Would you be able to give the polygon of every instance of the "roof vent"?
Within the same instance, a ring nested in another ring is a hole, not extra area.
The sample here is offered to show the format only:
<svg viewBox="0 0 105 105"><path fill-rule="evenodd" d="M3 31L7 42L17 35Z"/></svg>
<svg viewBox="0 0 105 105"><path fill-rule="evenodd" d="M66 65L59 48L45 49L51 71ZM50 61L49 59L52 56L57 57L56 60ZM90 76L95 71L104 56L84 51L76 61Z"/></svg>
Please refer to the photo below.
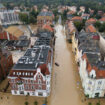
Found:
<svg viewBox="0 0 105 105"><path fill-rule="evenodd" d="M32 51L31 54L32 57L35 57L35 52Z"/></svg>

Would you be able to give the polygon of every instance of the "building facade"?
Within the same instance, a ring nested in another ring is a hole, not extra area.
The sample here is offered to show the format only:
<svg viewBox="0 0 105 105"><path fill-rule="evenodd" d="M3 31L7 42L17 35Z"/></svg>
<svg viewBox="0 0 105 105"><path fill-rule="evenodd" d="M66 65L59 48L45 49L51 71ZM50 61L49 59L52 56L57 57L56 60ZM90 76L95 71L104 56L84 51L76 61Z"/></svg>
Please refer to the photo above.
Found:
<svg viewBox="0 0 105 105"><path fill-rule="evenodd" d="M3 25L17 24L21 23L20 22L19 17L19 13L15 12L17 11L12 10L8 10L8 12L6 9L5 11L1 11L0 14L0 24Z"/></svg>
<svg viewBox="0 0 105 105"><path fill-rule="evenodd" d="M10 70L13 65L13 63L12 56L10 52L4 49L0 48L0 82L4 79L5 79L8 74L9 74Z"/></svg>

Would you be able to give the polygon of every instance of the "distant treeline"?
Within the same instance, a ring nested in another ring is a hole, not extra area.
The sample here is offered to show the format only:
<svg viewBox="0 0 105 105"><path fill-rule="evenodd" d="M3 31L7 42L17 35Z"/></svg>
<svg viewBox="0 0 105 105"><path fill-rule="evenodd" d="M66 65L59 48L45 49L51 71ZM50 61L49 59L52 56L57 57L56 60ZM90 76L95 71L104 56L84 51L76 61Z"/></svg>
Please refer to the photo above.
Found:
<svg viewBox="0 0 105 105"><path fill-rule="evenodd" d="M38 5L41 9L42 5L47 5L51 7L49 8L53 8L54 6L54 8L58 6L59 5L66 5L70 6L74 5L78 7L80 6L84 6L88 9L89 8L95 9L97 12L97 10L101 10L105 11L105 5L104 7L105 3L105 0L0 0L0 2L4 4L5 6L10 7L7 5L12 4L11 6L20 6L21 5L30 7L35 4L36 5Z"/></svg>

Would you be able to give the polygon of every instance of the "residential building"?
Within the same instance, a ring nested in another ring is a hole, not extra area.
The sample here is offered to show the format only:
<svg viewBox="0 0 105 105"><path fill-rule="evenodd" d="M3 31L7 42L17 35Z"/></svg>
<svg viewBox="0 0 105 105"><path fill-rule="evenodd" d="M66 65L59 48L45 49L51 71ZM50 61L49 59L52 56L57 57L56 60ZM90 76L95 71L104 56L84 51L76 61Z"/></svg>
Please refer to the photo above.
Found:
<svg viewBox="0 0 105 105"><path fill-rule="evenodd" d="M100 54L89 53L85 53L81 59L80 62L80 67L79 72L81 79L82 84L84 91L85 95L90 98L92 98L105 97L105 90L104 92L105 88L105 61L102 61L100 57Z"/></svg>
<svg viewBox="0 0 105 105"><path fill-rule="evenodd" d="M85 24L88 25L96 23L96 19L92 18L91 18L87 20Z"/></svg>
<svg viewBox="0 0 105 105"><path fill-rule="evenodd" d="M39 28L43 28L41 27L45 24L52 25L53 24L54 14L50 11L41 11L37 17L37 24Z"/></svg>
<svg viewBox="0 0 105 105"><path fill-rule="evenodd" d="M0 14L0 24L3 25L17 24L21 23L20 22L19 17L19 13L13 10L4 10L6 11L1 11Z"/></svg>
<svg viewBox="0 0 105 105"><path fill-rule="evenodd" d="M71 42L72 42L72 36L75 36L76 30L76 29L73 22L72 21L68 21L65 27L66 31L66 39Z"/></svg>
<svg viewBox="0 0 105 105"><path fill-rule="evenodd" d="M0 82L4 79L5 79L8 74L9 73L12 66L13 66L13 62L11 53L5 49L1 48L1 45L0 48Z"/></svg>
<svg viewBox="0 0 105 105"><path fill-rule="evenodd" d="M82 13L82 17L81 15L82 19L84 19L88 20L90 16L90 14L85 14L87 13L83 14Z"/></svg>
<svg viewBox="0 0 105 105"><path fill-rule="evenodd" d="M23 57L21 57L18 61L13 67L8 77L9 82L11 87L11 93L14 95L22 95L39 96L46 97L50 95L51 85L50 87L51 79L52 68L53 56L53 48L50 43L53 38L53 36L48 32L42 32L37 34L39 37L35 43L36 44L32 47L34 48L27 49Z"/></svg>
<svg viewBox="0 0 105 105"><path fill-rule="evenodd" d="M76 16L72 18L71 21L76 22L82 22L82 18L80 16Z"/></svg>

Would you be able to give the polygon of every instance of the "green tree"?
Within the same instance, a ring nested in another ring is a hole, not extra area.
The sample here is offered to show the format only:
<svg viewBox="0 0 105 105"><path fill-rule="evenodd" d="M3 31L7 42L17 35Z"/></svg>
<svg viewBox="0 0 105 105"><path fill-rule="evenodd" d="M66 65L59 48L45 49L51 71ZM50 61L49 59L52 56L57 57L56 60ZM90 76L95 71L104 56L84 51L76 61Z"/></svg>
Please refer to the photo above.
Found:
<svg viewBox="0 0 105 105"><path fill-rule="evenodd" d="M28 24L29 20L28 22L29 18L28 20L28 14L24 13L20 13L19 16L21 22L23 22L23 24Z"/></svg>
<svg viewBox="0 0 105 105"><path fill-rule="evenodd" d="M29 104L26 100L25 105L29 105Z"/></svg>
<svg viewBox="0 0 105 105"><path fill-rule="evenodd" d="M99 28L101 25L102 24L98 21L97 20L95 24L94 24L96 28Z"/></svg>
<svg viewBox="0 0 105 105"><path fill-rule="evenodd" d="M105 32L105 23L103 23L99 28L99 32Z"/></svg>
<svg viewBox="0 0 105 105"><path fill-rule="evenodd" d="M82 22L77 22L79 21L75 22L74 23L74 24L78 31L81 31L84 27L84 23Z"/></svg>
<svg viewBox="0 0 105 105"><path fill-rule="evenodd" d="M96 105L100 105L100 101L96 103Z"/></svg>
<svg viewBox="0 0 105 105"><path fill-rule="evenodd" d="M92 105L91 101L90 103L89 101L88 105Z"/></svg>
<svg viewBox="0 0 105 105"><path fill-rule="evenodd" d="M38 102L36 101L35 100L34 105L38 105Z"/></svg>
<svg viewBox="0 0 105 105"><path fill-rule="evenodd" d="M34 16L30 15L29 18L29 23L33 23L32 24L36 23L37 20L36 19Z"/></svg>

